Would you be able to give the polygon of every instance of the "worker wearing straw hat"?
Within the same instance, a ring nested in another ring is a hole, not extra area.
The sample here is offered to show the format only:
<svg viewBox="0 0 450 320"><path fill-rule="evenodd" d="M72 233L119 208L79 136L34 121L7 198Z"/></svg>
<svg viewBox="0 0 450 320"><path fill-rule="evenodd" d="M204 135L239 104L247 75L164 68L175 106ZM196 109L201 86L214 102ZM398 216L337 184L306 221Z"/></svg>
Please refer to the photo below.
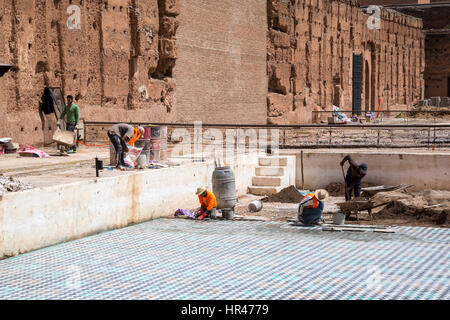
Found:
<svg viewBox="0 0 450 320"><path fill-rule="evenodd" d="M302 200L299 205L298 214L298 222L301 222L307 225L312 224L320 224L322 219L322 215L324 208L324 202L328 197L329 195L327 191L322 189L318 189L314 193L310 193L306 194Z"/></svg>
<svg viewBox="0 0 450 320"><path fill-rule="evenodd" d="M196 195L198 195L199 201L201 206L196 215L197 220L201 220L209 216L212 218L215 218L215 213L217 205L216 199L215 195L204 186L200 186L202 187L197 188Z"/></svg>

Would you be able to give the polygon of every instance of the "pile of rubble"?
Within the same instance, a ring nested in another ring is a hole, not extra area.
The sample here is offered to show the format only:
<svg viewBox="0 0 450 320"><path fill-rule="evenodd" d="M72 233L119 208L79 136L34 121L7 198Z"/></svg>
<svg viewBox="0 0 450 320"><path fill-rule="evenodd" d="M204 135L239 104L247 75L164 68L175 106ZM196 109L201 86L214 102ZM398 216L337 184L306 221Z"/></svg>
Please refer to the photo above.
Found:
<svg viewBox="0 0 450 320"><path fill-rule="evenodd" d="M0 196L8 192L15 192L25 190L32 189L32 186L12 177L6 177L0 176Z"/></svg>
<svg viewBox="0 0 450 320"><path fill-rule="evenodd" d="M382 204L386 204L373 216L376 218L388 218L409 217L424 221L432 222L438 225L448 225L450 221L448 217L450 214L450 191L425 190L425 191L416 194L406 193L400 191L380 192L371 198L375 205Z"/></svg>
<svg viewBox="0 0 450 320"><path fill-rule="evenodd" d="M283 189L279 192L275 194L266 197L262 199L261 200L265 202L269 202L290 203L300 203L303 198L303 196L295 186L292 185Z"/></svg>

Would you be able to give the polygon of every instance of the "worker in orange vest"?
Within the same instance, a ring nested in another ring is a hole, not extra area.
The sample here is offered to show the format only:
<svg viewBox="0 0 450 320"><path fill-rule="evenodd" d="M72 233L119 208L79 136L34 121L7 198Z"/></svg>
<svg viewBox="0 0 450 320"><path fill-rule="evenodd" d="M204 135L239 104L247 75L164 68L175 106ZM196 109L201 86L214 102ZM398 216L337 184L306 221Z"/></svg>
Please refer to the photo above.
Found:
<svg viewBox="0 0 450 320"><path fill-rule="evenodd" d="M204 186L197 188L196 196L197 195L198 195L199 201L201 206L196 215L197 220L201 220L209 216L212 218L215 218L215 214L217 205L217 203L215 195Z"/></svg>
<svg viewBox="0 0 450 320"><path fill-rule="evenodd" d="M299 205L298 214L298 221L307 225L312 224L316 224L320 225L321 224L323 209L324 211L324 201L329 197L328 191L321 189L315 191L315 193L310 193L306 194L302 200Z"/></svg>

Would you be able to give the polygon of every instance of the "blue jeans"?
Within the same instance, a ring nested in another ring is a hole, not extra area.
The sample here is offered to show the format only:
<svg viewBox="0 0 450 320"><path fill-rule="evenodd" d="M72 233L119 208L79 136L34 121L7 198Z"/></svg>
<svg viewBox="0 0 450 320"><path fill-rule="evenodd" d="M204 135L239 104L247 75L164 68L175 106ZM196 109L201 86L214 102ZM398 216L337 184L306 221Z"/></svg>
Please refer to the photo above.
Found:
<svg viewBox="0 0 450 320"><path fill-rule="evenodd" d="M305 224L310 224L315 222L319 222L322 215L322 213L324 209L324 202L319 200L319 204L317 208L304 208L302 213L302 217Z"/></svg>
<svg viewBox="0 0 450 320"><path fill-rule="evenodd" d="M124 161L124 152L121 139L117 134L110 133L108 130L108 136L115 149L116 153L117 167L122 166L126 167L126 165Z"/></svg>

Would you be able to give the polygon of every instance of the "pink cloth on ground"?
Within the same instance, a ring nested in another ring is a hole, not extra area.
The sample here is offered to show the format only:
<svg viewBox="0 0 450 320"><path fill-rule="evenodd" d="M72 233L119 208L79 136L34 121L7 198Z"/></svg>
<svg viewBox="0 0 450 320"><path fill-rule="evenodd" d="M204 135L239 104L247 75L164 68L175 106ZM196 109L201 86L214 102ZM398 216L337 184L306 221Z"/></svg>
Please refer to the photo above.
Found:
<svg viewBox="0 0 450 320"><path fill-rule="evenodd" d="M25 145L25 147L19 151L19 154L35 154L40 158L49 158L50 156L45 152L28 145Z"/></svg>

